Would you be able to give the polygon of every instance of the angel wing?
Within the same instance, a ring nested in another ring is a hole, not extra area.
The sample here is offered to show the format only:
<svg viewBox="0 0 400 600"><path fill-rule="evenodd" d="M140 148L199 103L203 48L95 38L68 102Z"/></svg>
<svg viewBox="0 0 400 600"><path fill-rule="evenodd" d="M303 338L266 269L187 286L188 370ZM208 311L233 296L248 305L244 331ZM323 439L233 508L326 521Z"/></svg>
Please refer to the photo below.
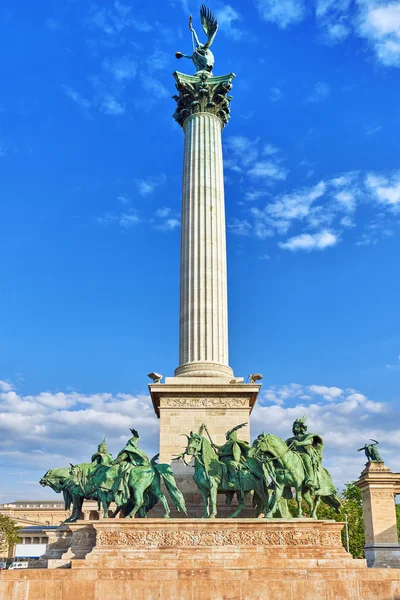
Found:
<svg viewBox="0 0 400 600"><path fill-rule="evenodd" d="M218 23L216 18L212 12L203 4L200 9L200 16L203 29L209 40L204 44L203 48L208 49L212 44L218 29Z"/></svg>

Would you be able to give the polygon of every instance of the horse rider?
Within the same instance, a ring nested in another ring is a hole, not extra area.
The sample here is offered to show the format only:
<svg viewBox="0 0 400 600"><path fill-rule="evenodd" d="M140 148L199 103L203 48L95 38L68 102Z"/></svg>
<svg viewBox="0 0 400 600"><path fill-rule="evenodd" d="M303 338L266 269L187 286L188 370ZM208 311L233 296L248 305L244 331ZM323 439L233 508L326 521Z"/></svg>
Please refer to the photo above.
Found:
<svg viewBox="0 0 400 600"><path fill-rule="evenodd" d="M306 417L305 416L295 420L292 427L293 437L286 440L286 443L293 451L298 452L302 460L306 475L304 485L313 490L317 490L320 486L318 480L318 473L322 463L322 452L324 445L322 438L318 434L307 433Z"/></svg>
<svg viewBox="0 0 400 600"><path fill-rule="evenodd" d="M240 489L243 494L243 486L240 474L245 462L250 447L249 443L243 440L239 440L237 434L237 430L247 425L247 421L229 430L225 435L227 442L220 446L213 444L213 446L216 451L221 462L225 465L227 474L228 487L232 489L236 488L236 482L239 481Z"/></svg>
<svg viewBox="0 0 400 600"><path fill-rule="evenodd" d="M119 475L114 488L116 495L119 496L117 504L119 505L124 504L129 500L129 493L128 486L129 474L132 468L139 466L151 466L150 460L144 452L139 448L138 443L140 438L138 432L134 429L130 429L132 436L128 441L124 448L121 450L112 464L121 466Z"/></svg>
<svg viewBox="0 0 400 600"><path fill-rule="evenodd" d="M91 462L97 465L104 465L108 466L112 463L113 459L112 455L108 451L106 440L106 435L102 442L98 445L98 449L96 453L91 457Z"/></svg>

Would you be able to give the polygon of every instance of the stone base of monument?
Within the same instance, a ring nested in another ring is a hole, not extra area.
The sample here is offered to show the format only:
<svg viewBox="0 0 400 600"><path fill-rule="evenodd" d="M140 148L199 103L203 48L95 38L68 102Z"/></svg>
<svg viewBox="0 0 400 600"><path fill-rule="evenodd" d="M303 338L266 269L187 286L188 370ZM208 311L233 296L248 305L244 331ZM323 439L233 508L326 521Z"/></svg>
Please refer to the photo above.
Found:
<svg viewBox="0 0 400 600"><path fill-rule="evenodd" d="M229 519L203 520L186 518L170 520L152 519L81 521L62 528L52 551L52 565L65 567L67 560L70 568L59 568L43 570L3 571L0 576L0 600L125 600L129 599L142 600L295 600L398 600L400 596L400 569L367 569L365 560L353 560L343 547L340 534L343 524L331 521L260 519Z"/></svg>

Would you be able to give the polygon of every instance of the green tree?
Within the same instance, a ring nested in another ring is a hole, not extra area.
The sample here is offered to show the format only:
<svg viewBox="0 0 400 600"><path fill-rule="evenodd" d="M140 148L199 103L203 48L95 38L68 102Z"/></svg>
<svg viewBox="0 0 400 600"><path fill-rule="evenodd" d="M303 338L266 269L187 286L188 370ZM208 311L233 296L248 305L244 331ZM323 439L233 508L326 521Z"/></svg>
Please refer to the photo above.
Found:
<svg viewBox="0 0 400 600"><path fill-rule="evenodd" d="M21 528L16 525L15 521L6 515L0 514L0 554L6 554L8 547L12 547L20 541L19 535L19 531Z"/></svg>
<svg viewBox="0 0 400 600"><path fill-rule="evenodd" d="M363 514L362 509L361 490L353 483L347 483L344 489L340 494L342 505L338 514L331 508L321 502L318 511L318 518L323 519L333 519L337 521L343 521L348 523L349 547L350 552L354 558L364 558L364 547L365 543ZM347 547L346 534L346 527L342 532L342 538L344 546Z"/></svg>

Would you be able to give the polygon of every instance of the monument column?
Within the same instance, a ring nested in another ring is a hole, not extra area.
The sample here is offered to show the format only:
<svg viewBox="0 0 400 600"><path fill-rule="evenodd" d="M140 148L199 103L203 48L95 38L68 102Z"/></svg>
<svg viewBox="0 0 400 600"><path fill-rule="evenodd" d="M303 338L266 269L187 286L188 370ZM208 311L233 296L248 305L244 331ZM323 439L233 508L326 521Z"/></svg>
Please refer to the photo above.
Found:
<svg viewBox="0 0 400 600"><path fill-rule="evenodd" d="M184 131L184 148L182 196L180 294L180 337L179 364L173 377L165 377L165 383L159 382L149 385L150 392L155 411L160 420L160 462L168 463L186 447L184 434L197 430L205 423L213 441L221 445L226 441L224 433L240 424L241 439L250 441L249 417L261 386L254 383L245 384L243 377L235 377L228 361L228 330L226 236L222 147L221 134L230 117L229 105L232 98L229 94L234 74L214 77L211 71L199 69L195 75L188 75L178 72L174 73L178 93L174 97L177 104L174 118ZM192 472L185 465L174 463L174 472L181 489L188 494L193 487Z"/></svg>
<svg viewBox="0 0 400 600"><path fill-rule="evenodd" d="M179 366L175 372L175 376L210 377L232 377L233 373L228 361L227 274L223 167L221 133L229 118L229 100L226 95L231 88L232 74L221 77L213 77L205 70L193 76L174 73L180 95L175 97L178 104L174 117L183 128L185 135L182 198L180 301L180 339Z"/></svg>

